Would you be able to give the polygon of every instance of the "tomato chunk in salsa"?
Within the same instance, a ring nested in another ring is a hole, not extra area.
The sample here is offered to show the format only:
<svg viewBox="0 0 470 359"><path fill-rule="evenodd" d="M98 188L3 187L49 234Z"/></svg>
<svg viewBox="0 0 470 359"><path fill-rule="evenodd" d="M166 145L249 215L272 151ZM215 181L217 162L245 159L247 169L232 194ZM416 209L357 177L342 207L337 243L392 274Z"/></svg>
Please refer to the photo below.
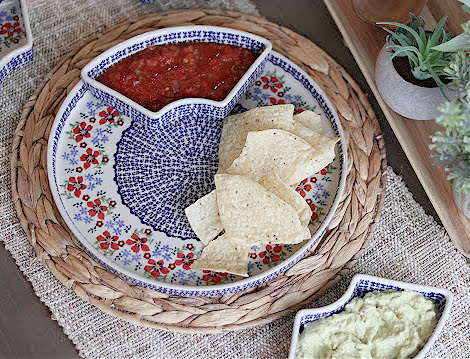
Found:
<svg viewBox="0 0 470 359"><path fill-rule="evenodd" d="M109 68L97 78L98 81L126 96L151 111L157 111L173 101L184 98L203 98L220 101L225 98L255 60L257 55L247 49L241 47L215 43L191 42L154 46L150 46L132 55Z"/></svg>

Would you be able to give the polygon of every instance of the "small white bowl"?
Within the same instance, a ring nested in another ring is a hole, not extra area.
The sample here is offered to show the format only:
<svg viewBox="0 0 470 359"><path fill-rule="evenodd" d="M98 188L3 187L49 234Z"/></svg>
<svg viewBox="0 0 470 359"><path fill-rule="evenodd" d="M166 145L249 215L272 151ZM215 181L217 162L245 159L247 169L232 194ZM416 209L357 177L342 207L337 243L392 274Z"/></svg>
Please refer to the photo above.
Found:
<svg viewBox="0 0 470 359"><path fill-rule="evenodd" d="M86 65L81 72L81 77L95 97L135 120L147 125L157 125L184 117L202 117L221 119L228 115L240 98L249 88L262 71L268 55L272 48L271 42L263 38L250 33L222 27L196 25L190 26L171 27L149 32L129 39L109 49ZM252 51L258 55L255 61L223 101L217 101L201 98L186 98L175 101L167 105L157 112L152 112L141 105L96 80L96 78L113 65L135 53L140 51L149 46L186 42L212 42L240 46Z"/></svg>
<svg viewBox="0 0 470 359"><path fill-rule="evenodd" d="M0 0L0 12L6 12L8 17L15 16L19 17L18 21L24 29L26 41L23 45L19 46L20 44L5 46L6 39L5 35L0 34L0 84L5 80L7 76L27 63L33 60L33 39L30 27L29 18L27 8L26 0L10 0L4 1ZM15 20L3 21L0 18L0 26L8 22L15 22Z"/></svg>
<svg viewBox="0 0 470 359"><path fill-rule="evenodd" d="M295 318L293 331L289 355L289 359L294 359L297 347L298 338L301 330L304 324L315 321L339 312L355 297L362 297L365 293L373 291L396 290L408 290L418 292L422 294L427 298L432 300L436 304L438 321L431 336L421 350L416 354L415 358L423 358L425 354L430 348L437 338L442 329L449 314L453 298L453 294L449 290L429 286L419 285L403 282L367 275L356 274L353 278L345 294L335 302L327 306L313 309L305 309L298 312Z"/></svg>

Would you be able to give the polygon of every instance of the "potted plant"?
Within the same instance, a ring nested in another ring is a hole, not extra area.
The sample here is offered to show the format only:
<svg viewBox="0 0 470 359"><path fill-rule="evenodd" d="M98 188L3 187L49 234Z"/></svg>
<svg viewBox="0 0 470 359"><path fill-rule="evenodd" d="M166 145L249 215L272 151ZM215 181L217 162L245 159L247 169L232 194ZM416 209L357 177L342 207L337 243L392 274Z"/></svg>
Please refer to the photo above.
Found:
<svg viewBox="0 0 470 359"><path fill-rule="evenodd" d="M447 77L452 80L455 85L458 98L451 101L444 102L439 108L439 115L435 120L443 127L443 131L439 131L432 138L433 143L430 147L438 153L433 156L437 165L444 166L450 180L453 180L453 195L455 203L462 213L470 219L470 53L470 21L462 25L464 32L447 43L440 45L442 51L459 51L452 56L450 64L444 71ZM470 7L464 5L463 9L470 14ZM470 5L470 1L466 1L466 5Z"/></svg>
<svg viewBox="0 0 470 359"><path fill-rule="evenodd" d="M444 70L448 65L452 57L451 53L442 51L434 47L451 40L450 36L443 28L448 17L443 17L438 23L433 32L425 31L425 20L410 13L410 21L409 25L393 22L381 22L376 24L397 27L394 31L384 28L389 34L386 43L380 52L376 62L375 75L377 88L387 105L396 112L408 118L419 120L427 120L434 119L438 114L437 108L445 99L454 99L457 95L449 86L449 80L445 78Z"/></svg>

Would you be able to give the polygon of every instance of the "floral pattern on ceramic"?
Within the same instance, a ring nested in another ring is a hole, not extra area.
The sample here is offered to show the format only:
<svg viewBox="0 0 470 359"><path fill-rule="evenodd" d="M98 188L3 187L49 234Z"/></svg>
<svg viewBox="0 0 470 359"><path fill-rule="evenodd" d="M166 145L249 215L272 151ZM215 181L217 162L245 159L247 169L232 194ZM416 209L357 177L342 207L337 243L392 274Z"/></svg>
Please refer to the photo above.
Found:
<svg viewBox="0 0 470 359"><path fill-rule="evenodd" d="M6 51L15 49L22 46L26 43L26 33L24 29L23 20L21 16L21 8L15 3L7 4L0 5L0 55L3 55Z"/></svg>
<svg viewBox="0 0 470 359"><path fill-rule="evenodd" d="M73 101L77 101L70 113L64 112L65 121L52 131L56 141L49 145L50 151L56 153L50 161L53 180L52 189L60 198L55 197L64 218L76 235L94 248L91 252L97 259L106 258L114 263L112 267L126 279L145 278L156 283L155 289L159 289L157 282L185 286L209 286L237 282L243 278L234 275L192 269L191 265L201 254L204 245L194 236L183 238L166 234L158 223L146 224L123 203L116 180L116 159L123 162L119 164L125 167L126 156L117 156L118 144L127 134L133 123L128 117L96 99L80 82ZM332 118L330 113L326 115L312 93L296 81L294 77L273 62L267 62L263 73L235 107L233 113L244 111L251 108L279 103L294 103L297 112L310 109L320 114L326 123ZM296 189L312 208L310 227L313 234L320 228L334 201L339 185L343 161L337 149L337 157L328 167L299 183ZM253 246L249 253L248 273L253 276L278 266L300 249L305 243L294 245L267 245ZM142 178L142 185L134 188L134 200L138 203L145 203L150 214L164 207L165 203L153 203L146 200L147 190L151 190L152 178ZM137 146L144 146L155 139L152 132L148 132L135 139ZM181 295L214 295L214 293L203 294L191 292L171 291ZM152 156L147 156L147 161L152 161ZM174 180L184 183L177 176Z"/></svg>
<svg viewBox="0 0 470 359"><path fill-rule="evenodd" d="M28 18L25 6L25 0L13 0L0 3L0 84L12 72L33 59L32 46L32 37L29 25Z"/></svg>

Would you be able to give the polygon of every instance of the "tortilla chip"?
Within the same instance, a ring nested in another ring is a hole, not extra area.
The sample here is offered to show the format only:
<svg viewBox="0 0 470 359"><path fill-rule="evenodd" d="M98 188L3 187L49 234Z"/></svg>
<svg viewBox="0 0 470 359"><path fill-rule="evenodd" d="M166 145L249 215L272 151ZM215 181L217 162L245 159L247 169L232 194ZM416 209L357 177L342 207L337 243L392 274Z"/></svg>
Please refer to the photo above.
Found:
<svg viewBox="0 0 470 359"><path fill-rule="evenodd" d="M319 140L312 146L301 138L283 130L275 129L261 131L249 132L242 152L238 158L234 160L232 164L226 171L228 174L237 175L245 175L257 182L274 172L278 174L282 181L290 186L297 185L300 181L317 172L333 161L335 154L334 148L338 138L330 139L319 135Z"/></svg>
<svg viewBox="0 0 470 359"><path fill-rule="evenodd" d="M293 116L294 121L295 121L308 128L320 135L324 135L323 127L322 125L321 116L309 110L307 110Z"/></svg>
<svg viewBox="0 0 470 359"><path fill-rule="evenodd" d="M230 273L246 277L249 276L247 272L249 247L231 238L225 234L210 242L203 250L201 257L196 260L191 266L191 269L199 269Z"/></svg>
<svg viewBox="0 0 470 359"><path fill-rule="evenodd" d="M306 226L309 224L312 214L310 207L302 196L294 189L282 181L276 173L273 173L262 180L260 183L266 190L272 193L288 204L294 208L299 217L301 224Z"/></svg>
<svg viewBox="0 0 470 359"><path fill-rule="evenodd" d="M311 237L308 227L302 225L294 208L275 195L267 191L264 187L244 176L220 174L215 176L215 181L220 219L227 235L238 240L249 246L260 244L290 244L299 243Z"/></svg>
<svg viewBox="0 0 470 359"><path fill-rule="evenodd" d="M237 158L241 151L245 142L246 136L249 131L262 130L272 128L277 128L283 124L291 122L293 117L294 105L278 105L274 106L259 107L239 114L226 117L223 121L223 125L219 147L219 170L222 171L229 167L235 158Z"/></svg>
<svg viewBox="0 0 470 359"><path fill-rule="evenodd" d="M260 131L270 129L282 129L300 137L311 144L319 141L320 135L313 130L306 127L300 123L294 120L293 115L294 105L276 105L271 106L255 108L240 114L230 116L224 119L223 126L219 148L219 168L218 173L225 173L227 169L240 154L245 143L248 132L255 131Z"/></svg>
<svg viewBox="0 0 470 359"><path fill-rule="evenodd" d="M222 232L223 228L219 218L218 211L216 191L214 190L198 200L190 206L185 209L185 212L192 229L204 245L206 245L218 235Z"/></svg>

